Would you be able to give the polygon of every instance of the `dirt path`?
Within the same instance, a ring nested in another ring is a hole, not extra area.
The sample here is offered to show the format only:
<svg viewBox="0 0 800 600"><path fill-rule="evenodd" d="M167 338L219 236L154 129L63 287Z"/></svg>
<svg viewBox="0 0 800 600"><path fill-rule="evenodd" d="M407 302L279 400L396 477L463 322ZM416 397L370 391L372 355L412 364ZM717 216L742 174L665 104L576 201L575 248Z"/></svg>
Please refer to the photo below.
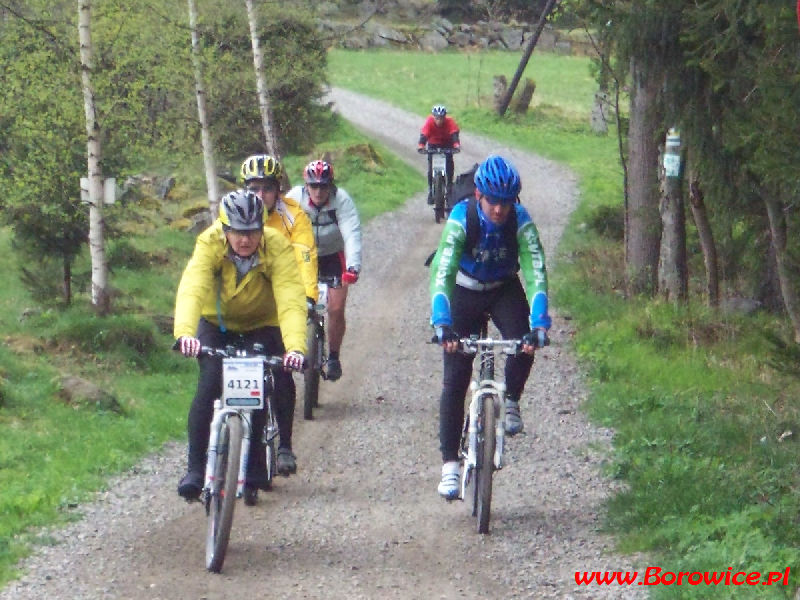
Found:
<svg viewBox="0 0 800 600"><path fill-rule="evenodd" d="M277 481L274 492L262 495L258 507L237 506L229 552L221 576L204 571L204 515L199 505L188 506L177 498L174 488L183 468L184 444L170 444L119 481L93 504L80 508L87 518L51 535L58 543L44 548L22 566L29 574L0 592L0 599L218 599L255 597L348 599L399 598L641 598L642 588L577 587L574 571L631 569L630 558L613 555L611 539L597 533L601 503L609 492L609 482L599 477L600 452L609 442L610 432L589 426L578 408L585 396L578 370L568 348L568 322L554 314L553 345L539 354L522 402L527 431L510 442L508 466L495 477L491 536L478 536L465 503L445 503L436 494L440 465L437 434L441 363L438 349L425 343L429 337L426 257L436 245L440 231L421 193L399 210L371 221L365 229L364 277L351 291L343 359L345 374L341 382L321 386L321 406L314 421L297 420L295 439L299 475ZM455 159L458 172L495 150L511 157L523 175L523 200L540 228L548 255L552 256L575 198L575 180L568 171L552 163L465 133L462 154ZM338 111L422 171L425 160L414 151L422 115L412 115L339 89L331 92Z"/></svg>

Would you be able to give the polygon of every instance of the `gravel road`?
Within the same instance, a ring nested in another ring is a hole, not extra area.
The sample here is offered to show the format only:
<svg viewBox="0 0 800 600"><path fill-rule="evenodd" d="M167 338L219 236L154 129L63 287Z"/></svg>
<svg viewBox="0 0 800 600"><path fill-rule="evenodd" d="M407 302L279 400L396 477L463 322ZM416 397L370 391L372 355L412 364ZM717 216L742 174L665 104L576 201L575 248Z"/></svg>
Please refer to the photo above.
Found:
<svg viewBox="0 0 800 600"><path fill-rule="evenodd" d="M612 538L600 533L602 503L613 488L599 473L612 432L589 425L579 408L586 395L579 369L569 348L570 324L554 307L553 345L539 353L522 402L526 431L510 441L507 466L495 478L490 536L479 536L466 503L442 501L435 493L441 467L438 446L438 397L441 374L440 350L429 344L426 255L435 247L440 231L421 192L397 211L374 219L364 228L364 276L351 291L343 356L344 378L321 386L321 405L313 422L297 418L294 441L300 470L296 476L280 480L256 507L237 506L230 546L222 574L212 575L204 570L205 516L199 504L187 505L174 492L184 465L184 443L170 444L115 481L91 503L77 508L83 519L63 529L42 532L52 542L20 565L24 575L0 592L0 600L217 599L262 597L346 599L555 598L644 598L643 587L576 586L575 571L632 570L638 557L616 555ZM523 175L523 202L539 226L552 271L558 267L552 258L576 196L576 179L567 169L535 156L463 132L462 153L455 158L457 173L495 151L510 157ZM330 94L339 112L422 172L426 161L416 153L416 135L424 118L336 88Z"/></svg>

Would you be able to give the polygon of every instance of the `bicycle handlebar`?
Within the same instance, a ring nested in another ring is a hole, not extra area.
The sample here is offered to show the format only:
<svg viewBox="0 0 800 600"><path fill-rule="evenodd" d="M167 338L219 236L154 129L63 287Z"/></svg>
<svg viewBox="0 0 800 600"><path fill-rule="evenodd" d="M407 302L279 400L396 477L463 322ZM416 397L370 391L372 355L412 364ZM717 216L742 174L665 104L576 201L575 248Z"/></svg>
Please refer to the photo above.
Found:
<svg viewBox="0 0 800 600"><path fill-rule="evenodd" d="M466 354L476 354L480 351L486 349L498 349L504 353L509 355L513 355L521 353L523 344L521 339L508 339L510 340L487 338L480 339L470 338L462 338L458 340L459 344L459 351Z"/></svg>
<svg viewBox="0 0 800 600"><path fill-rule="evenodd" d="M458 341L458 351L467 354L476 354L483 349L499 349L504 353L510 355L514 355L522 353L522 348L523 344L522 340L516 339L507 340L503 339L485 338L481 339L475 338L460 338ZM437 337L435 334L428 343L433 344L440 345Z"/></svg>
<svg viewBox="0 0 800 600"><path fill-rule="evenodd" d="M453 154L460 153L460 148L438 147L429 147L425 148L418 148L418 153L423 154Z"/></svg>
<svg viewBox="0 0 800 600"><path fill-rule="evenodd" d="M248 351L239 349L233 346L229 346L225 348L218 348L206 346L201 346L198 358L202 356L216 356L224 358L235 358L240 357L255 358L259 358L263 359L265 365L269 368L283 368L284 364L284 360L282 356L270 355L263 354L252 349Z"/></svg>

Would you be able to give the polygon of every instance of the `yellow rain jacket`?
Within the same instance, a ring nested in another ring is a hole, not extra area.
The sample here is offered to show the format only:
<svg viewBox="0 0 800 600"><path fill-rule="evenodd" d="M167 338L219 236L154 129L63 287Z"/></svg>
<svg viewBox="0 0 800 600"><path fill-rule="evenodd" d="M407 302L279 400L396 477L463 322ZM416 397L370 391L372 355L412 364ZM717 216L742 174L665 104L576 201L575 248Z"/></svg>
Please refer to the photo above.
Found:
<svg viewBox="0 0 800 600"><path fill-rule="evenodd" d="M295 255L306 292L306 296L316 301L318 297L318 256L310 219L303 209L294 199L278 197L274 209L270 211L266 221L267 226L271 227L281 232L290 242L294 248Z"/></svg>
<svg viewBox="0 0 800 600"><path fill-rule="evenodd" d="M232 332L244 332L265 326L279 326L286 351L306 352L306 324L307 312L305 294L292 247L282 234L266 226L258 251L258 263L237 283L236 268L229 256L229 245L223 231L221 223L218 219L198 236L193 254L184 270L177 292L174 325L174 335L176 339L182 336L195 336L200 317L219 326L221 320L225 328Z"/></svg>

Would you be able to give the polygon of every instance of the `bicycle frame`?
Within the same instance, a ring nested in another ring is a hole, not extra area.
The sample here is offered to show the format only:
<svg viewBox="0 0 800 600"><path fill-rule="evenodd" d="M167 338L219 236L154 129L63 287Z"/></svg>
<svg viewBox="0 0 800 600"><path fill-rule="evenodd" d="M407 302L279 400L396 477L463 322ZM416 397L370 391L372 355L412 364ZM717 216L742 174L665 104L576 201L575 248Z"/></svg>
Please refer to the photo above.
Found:
<svg viewBox="0 0 800 600"><path fill-rule="evenodd" d="M282 357L272 357L256 354L252 354L229 347L224 350L218 349L204 348L205 353L222 356L223 362L245 358L247 357L262 364L261 379L264 382L259 404L246 407L226 405L223 398L219 398L214 401L214 410L211 422L205 476L204 494L208 497L212 492L214 481L214 469L218 452L220 431L222 423L233 415L241 419L244 431L241 443L240 461L237 481L236 498L243 497L252 434L252 411L264 408L267 414L263 441L267 443L276 437L278 431L271 400L271 390L273 389L272 374L268 367L282 367ZM268 477L273 475L268 471L272 466L267 463Z"/></svg>

